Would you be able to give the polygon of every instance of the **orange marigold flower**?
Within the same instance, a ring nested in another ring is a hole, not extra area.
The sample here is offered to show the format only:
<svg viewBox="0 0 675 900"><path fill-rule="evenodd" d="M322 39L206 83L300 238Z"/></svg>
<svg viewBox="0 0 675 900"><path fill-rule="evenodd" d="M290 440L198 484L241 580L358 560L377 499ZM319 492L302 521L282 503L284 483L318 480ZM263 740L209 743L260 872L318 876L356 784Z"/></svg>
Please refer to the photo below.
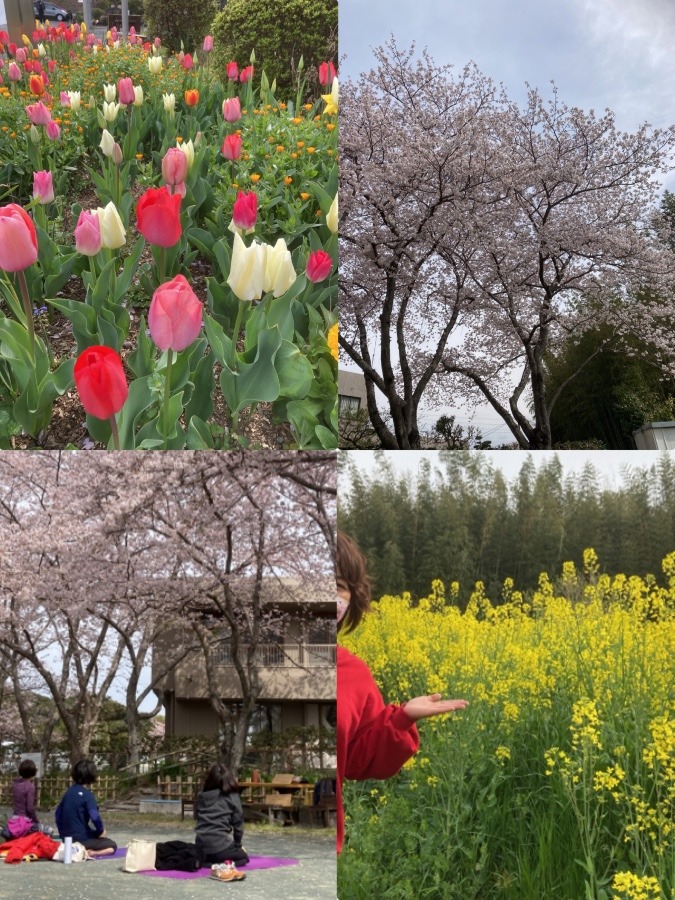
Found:
<svg viewBox="0 0 675 900"><path fill-rule="evenodd" d="M250 176L250 180L254 183L256 183L260 180L261 176L260 174L256 173L252 173Z"/></svg>
<svg viewBox="0 0 675 900"><path fill-rule="evenodd" d="M288 176L284 177L284 182L286 185L290 185L291 184L293 180L291 176Z"/></svg>
<svg viewBox="0 0 675 900"><path fill-rule="evenodd" d="M300 195L301 199L304 201L308 200L309 199L311 195L310 194L305 192L301 192Z"/></svg>

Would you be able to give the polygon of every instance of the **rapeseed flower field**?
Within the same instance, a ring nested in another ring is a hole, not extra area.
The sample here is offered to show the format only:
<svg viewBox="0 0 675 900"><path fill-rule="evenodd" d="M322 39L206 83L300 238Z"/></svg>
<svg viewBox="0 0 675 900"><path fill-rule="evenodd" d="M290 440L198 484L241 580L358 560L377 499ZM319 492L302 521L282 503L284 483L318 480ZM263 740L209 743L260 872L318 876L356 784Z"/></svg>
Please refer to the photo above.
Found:
<svg viewBox="0 0 675 900"><path fill-rule="evenodd" d="M356 631L340 640L368 663L387 702L402 702L411 697L434 692L471 701L466 711L420 723L421 749L394 780L346 786L347 840L338 871L340 900L355 897L504 898L560 900L665 900L675 895L675 552L663 559L662 576L603 575L594 550L587 549L580 564L565 563L558 578L542 573L536 590L525 594L507 579L499 597L489 598L479 581L463 614L454 604L460 585L434 582L428 596L415 603L408 594L382 597Z"/></svg>

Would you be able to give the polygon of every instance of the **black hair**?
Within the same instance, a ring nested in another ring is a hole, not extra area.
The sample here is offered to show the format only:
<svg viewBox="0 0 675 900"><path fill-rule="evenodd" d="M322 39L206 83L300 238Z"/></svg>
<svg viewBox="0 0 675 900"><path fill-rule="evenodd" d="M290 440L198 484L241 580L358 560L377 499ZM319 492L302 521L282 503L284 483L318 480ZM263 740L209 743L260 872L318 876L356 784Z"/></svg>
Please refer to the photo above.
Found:
<svg viewBox="0 0 675 900"><path fill-rule="evenodd" d="M18 773L22 778L29 779L35 776L37 772L36 764L31 759L26 759L22 760L18 768Z"/></svg>
<svg viewBox="0 0 675 900"><path fill-rule="evenodd" d="M94 783L97 779L97 770L95 764L90 759L85 759L77 762L73 767L71 773L71 777L75 784L85 785Z"/></svg>
<svg viewBox="0 0 675 900"><path fill-rule="evenodd" d="M225 794L228 794L239 790L238 782L232 770L222 764L214 764L206 775L203 791L218 790Z"/></svg>

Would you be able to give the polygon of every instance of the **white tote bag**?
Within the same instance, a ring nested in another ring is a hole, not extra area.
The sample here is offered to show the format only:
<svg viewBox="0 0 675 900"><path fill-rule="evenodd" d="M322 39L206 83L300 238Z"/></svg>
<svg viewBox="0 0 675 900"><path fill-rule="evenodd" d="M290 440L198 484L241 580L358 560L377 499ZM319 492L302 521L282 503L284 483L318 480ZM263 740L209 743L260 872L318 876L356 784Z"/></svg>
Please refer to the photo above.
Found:
<svg viewBox="0 0 675 900"><path fill-rule="evenodd" d="M136 839L132 839L129 843L123 868L123 871L133 873L142 871L155 870L156 848L156 843L151 841Z"/></svg>

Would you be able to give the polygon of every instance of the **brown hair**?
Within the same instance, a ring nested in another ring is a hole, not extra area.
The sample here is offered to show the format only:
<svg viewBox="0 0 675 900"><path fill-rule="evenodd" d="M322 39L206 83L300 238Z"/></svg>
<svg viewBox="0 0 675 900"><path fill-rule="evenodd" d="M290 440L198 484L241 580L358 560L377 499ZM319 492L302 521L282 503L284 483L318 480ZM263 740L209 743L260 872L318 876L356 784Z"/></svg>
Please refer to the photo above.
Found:
<svg viewBox="0 0 675 900"><path fill-rule="evenodd" d="M223 794L228 794L239 790L237 779L231 769L222 764L214 764L206 775L203 791L220 790Z"/></svg>
<svg viewBox="0 0 675 900"><path fill-rule="evenodd" d="M337 575L338 581L342 581L350 592L351 596L348 610L338 628L346 633L355 629L369 608L370 602L370 585L367 573L367 565L365 557L352 538L342 532L338 532L337 539Z"/></svg>

